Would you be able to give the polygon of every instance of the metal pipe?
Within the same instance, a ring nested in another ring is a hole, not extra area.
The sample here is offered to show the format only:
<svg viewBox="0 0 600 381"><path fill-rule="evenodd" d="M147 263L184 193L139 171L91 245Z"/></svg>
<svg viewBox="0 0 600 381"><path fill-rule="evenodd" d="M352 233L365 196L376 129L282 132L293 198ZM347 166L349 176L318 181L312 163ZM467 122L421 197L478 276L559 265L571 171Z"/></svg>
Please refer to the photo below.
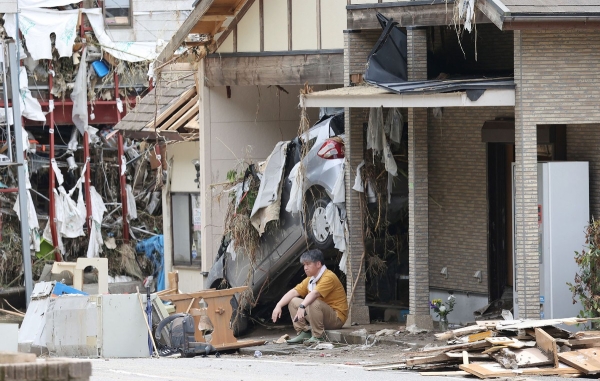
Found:
<svg viewBox="0 0 600 381"><path fill-rule="evenodd" d="M55 189L55 175L52 164L55 159L55 149L54 145L55 141L54 130L54 119L53 106L50 106L49 115L50 113L50 125L49 129L50 145L49 158L50 162L49 175L49 218L48 223L50 226L51 235L53 243L55 260L58 262L62 262L62 258L58 243L58 233L56 227L56 209L54 189ZM53 85L53 76L49 72L48 79L49 88L52 89ZM51 92L49 94L49 103L53 103L53 96ZM49 64L49 71L53 70L51 61Z"/></svg>
<svg viewBox="0 0 600 381"><path fill-rule="evenodd" d="M120 178L120 184L122 212L123 238L125 243L129 243L129 229L127 217L128 215L128 204L126 187L125 170L125 165L123 145L123 137L122 132L118 132L118 150Z"/></svg>
<svg viewBox="0 0 600 381"><path fill-rule="evenodd" d="M33 288L32 273L32 261L30 249L30 236L28 216L28 195L26 187L27 180L24 163L24 157L23 130L21 122L21 112L18 100L20 96L19 81L19 65L17 43L18 45L18 31L17 33L16 42L9 42L9 67L11 83L11 93L13 101L13 116L15 135L16 151L16 160L19 165L17 170L18 176L18 180L21 236L22 242L23 268L25 283L25 292L26 304L28 307Z"/></svg>
<svg viewBox="0 0 600 381"><path fill-rule="evenodd" d="M86 167L86 171L84 175L84 186L86 206L86 219L88 230L88 234L90 234L93 227L92 220L92 211L90 187L91 185L91 172L90 167L91 167L89 147L89 135L88 131L85 131L83 136L84 144L84 161L89 164Z"/></svg>
<svg viewBox="0 0 600 381"><path fill-rule="evenodd" d="M0 193L14 193L19 191L19 189L17 188L0 188Z"/></svg>

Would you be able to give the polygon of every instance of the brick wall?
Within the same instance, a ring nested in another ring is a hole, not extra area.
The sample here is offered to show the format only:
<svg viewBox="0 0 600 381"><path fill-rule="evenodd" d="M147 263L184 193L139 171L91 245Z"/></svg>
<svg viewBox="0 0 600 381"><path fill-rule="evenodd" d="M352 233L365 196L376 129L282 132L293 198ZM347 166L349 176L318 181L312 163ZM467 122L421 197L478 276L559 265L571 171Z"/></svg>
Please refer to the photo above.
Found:
<svg viewBox="0 0 600 381"><path fill-rule="evenodd" d="M590 30L542 30L538 31L518 31L514 33L516 98L515 116L516 122L516 144L515 148L516 160L516 231L517 237L516 288L520 295L518 303L521 317L539 318L539 260L537 250L537 178L536 125L541 124L576 124L600 122L600 109L597 101L600 96L600 31Z"/></svg>
<svg viewBox="0 0 600 381"><path fill-rule="evenodd" d="M600 124L589 124L585 125L567 125L567 161L589 161L590 196L590 214L596 219L600 218L600 129Z"/></svg>
<svg viewBox="0 0 600 381"><path fill-rule="evenodd" d="M368 56L381 34L381 30L360 30L356 31L345 31L345 49L350 52L350 55L345 54L344 59L345 68L347 68L347 73L346 78L353 74L364 74Z"/></svg>
<svg viewBox="0 0 600 381"><path fill-rule="evenodd" d="M430 113L428 120L429 162L429 203L429 281L432 288L488 294L488 235L487 172L487 148L486 143L481 142L481 129L485 120L492 120L497 117L512 117L515 110L511 107L497 108L489 107L479 108L445 108L441 119L434 118ZM482 271L482 284L472 277L475 271ZM439 273L443 267L447 267L448 279Z"/></svg>

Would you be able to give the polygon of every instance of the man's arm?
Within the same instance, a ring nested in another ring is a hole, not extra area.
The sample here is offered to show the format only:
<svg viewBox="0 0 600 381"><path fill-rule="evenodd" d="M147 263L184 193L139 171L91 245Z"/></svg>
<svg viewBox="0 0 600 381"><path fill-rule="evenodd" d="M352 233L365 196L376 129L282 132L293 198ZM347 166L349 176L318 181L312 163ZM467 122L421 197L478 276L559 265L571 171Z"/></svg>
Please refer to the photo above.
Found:
<svg viewBox="0 0 600 381"><path fill-rule="evenodd" d="M296 297L298 297L301 295L294 289L292 289L286 293L277 304L272 314L272 321L276 323L277 319L281 317L282 308L287 305L288 305L291 300Z"/></svg>
<svg viewBox="0 0 600 381"><path fill-rule="evenodd" d="M302 303L305 307L308 306L321 296L321 295L316 289L307 294ZM295 321L300 321L304 320L305 309L303 309L299 308L296 315L293 319Z"/></svg>

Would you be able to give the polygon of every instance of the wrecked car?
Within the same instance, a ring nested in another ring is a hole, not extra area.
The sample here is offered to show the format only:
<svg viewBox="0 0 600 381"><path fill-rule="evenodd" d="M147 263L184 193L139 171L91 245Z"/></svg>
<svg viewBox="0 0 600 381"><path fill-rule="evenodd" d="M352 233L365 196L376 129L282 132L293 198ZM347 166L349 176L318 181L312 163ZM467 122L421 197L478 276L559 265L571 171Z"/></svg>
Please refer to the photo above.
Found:
<svg viewBox="0 0 600 381"><path fill-rule="evenodd" d="M249 295L239 295L231 300L234 307L233 327L236 334L244 333L248 326L250 309L254 313L257 308L266 308L281 296L281 290L298 276L300 267L296 263L301 253L313 246L325 251L334 247L331 227L326 216L327 208L336 198L336 188L344 175L344 113L331 116L325 116L303 135L289 142L282 142L277 145L267 164L267 168L271 165L276 169L272 172L266 169L262 175L261 188L255 204L266 204L267 199L279 198L280 204L276 228L267 230L260 238L260 243L252 259L244 253L236 253L231 237L225 234L216 261L210 271L205 284L206 288L225 288L249 285ZM302 172L302 182L295 181L298 171ZM276 279L278 287L271 287ZM265 224L260 224L259 228L264 230ZM303 148L306 155L301 155ZM278 190L279 178L281 182Z"/></svg>

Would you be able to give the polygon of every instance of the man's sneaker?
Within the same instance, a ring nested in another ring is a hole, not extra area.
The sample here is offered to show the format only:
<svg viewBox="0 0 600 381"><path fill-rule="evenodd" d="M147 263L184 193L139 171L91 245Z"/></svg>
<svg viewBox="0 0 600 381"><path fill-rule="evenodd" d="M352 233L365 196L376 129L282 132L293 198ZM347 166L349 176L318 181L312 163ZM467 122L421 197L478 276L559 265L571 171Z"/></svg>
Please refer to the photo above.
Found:
<svg viewBox="0 0 600 381"><path fill-rule="evenodd" d="M322 343L326 341L325 338L321 337L315 337L313 336L308 339L309 340L304 341L304 345L310 346L311 345Z"/></svg>
<svg viewBox="0 0 600 381"><path fill-rule="evenodd" d="M160 357L164 357L177 358L181 357L181 354L179 350L173 348L167 347L162 348L164 349L159 350L159 353Z"/></svg>
<svg viewBox="0 0 600 381"><path fill-rule="evenodd" d="M306 331L301 331L296 337L286 341L289 344L301 344L306 340L310 338L311 338L311 333Z"/></svg>

